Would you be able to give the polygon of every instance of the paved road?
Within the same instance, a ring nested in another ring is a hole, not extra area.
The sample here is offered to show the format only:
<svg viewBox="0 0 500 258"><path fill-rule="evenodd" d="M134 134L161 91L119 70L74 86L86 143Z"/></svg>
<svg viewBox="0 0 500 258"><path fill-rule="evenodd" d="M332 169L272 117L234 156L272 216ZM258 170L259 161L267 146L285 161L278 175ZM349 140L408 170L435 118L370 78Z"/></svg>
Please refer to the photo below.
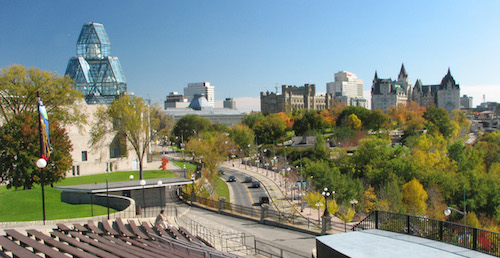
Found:
<svg viewBox="0 0 500 258"><path fill-rule="evenodd" d="M227 183L230 189L231 197L231 202L235 204L244 206L249 207L253 207L257 210L260 209L259 202L260 195L268 195L263 188L253 188L251 183L244 181L248 175L238 170L226 167L222 167L224 168L220 168L226 173L222 177ZM235 182L227 182L229 176L235 176L236 180ZM256 179L253 177L252 181Z"/></svg>

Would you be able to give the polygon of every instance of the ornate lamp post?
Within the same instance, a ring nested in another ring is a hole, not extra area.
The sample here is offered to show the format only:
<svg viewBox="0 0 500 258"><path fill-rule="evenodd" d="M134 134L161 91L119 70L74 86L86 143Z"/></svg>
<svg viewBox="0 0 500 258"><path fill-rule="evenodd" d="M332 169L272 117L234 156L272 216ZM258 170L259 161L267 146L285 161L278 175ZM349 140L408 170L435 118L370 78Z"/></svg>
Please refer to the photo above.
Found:
<svg viewBox="0 0 500 258"><path fill-rule="evenodd" d="M322 193L325 199L325 209L322 220L322 229L321 234L325 235L328 227L328 225L331 219L330 214L328 210L328 206L327 202L328 198L331 194L328 189L329 188L324 188L324 190Z"/></svg>
<svg viewBox="0 0 500 258"><path fill-rule="evenodd" d="M41 158L37 160L36 165L40 170L41 180L42 199L42 205L43 221L43 225L45 225L46 216L45 209L45 200L44 187L43 168L45 168L47 164L47 162L45 159Z"/></svg>
<svg viewBox="0 0 500 258"><path fill-rule="evenodd" d="M464 224L466 227L466 213L467 215L466 206L466 198L465 187L464 185L463 195L464 201L463 199L464 205L464 210L462 211L459 210L451 207L447 207L447 208L444 212L445 215L448 216L451 214L451 210L455 211L464 216L463 218L464 220Z"/></svg>

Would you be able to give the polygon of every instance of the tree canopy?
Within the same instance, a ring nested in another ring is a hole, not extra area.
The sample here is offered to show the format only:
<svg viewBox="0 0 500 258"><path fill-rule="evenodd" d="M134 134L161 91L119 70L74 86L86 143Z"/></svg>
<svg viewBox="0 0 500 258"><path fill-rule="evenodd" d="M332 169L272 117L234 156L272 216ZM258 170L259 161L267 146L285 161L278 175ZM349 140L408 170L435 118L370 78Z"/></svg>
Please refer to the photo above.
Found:
<svg viewBox="0 0 500 258"><path fill-rule="evenodd" d="M134 96L122 96L108 106L101 106L95 114L96 118L96 122L92 127L90 132L91 136L91 146L94 148L99 148L103 145L110 145L106 140L108 136L112 136L119 135L123 136L130 145L136 154L139 162L140 175L140 179L143 179L143 162L150 143L154 140L164 137L167 133L171 126L171 122L164 114L159 111L160 108L156 106L148 106L142 98Z"/></svg>

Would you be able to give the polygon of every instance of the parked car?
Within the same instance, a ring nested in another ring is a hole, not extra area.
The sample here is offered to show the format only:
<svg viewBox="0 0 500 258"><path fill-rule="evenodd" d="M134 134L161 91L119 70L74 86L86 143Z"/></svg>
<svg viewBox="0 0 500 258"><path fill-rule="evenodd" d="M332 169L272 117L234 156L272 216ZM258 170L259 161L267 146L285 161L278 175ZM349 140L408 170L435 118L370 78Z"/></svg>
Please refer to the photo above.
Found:
<svg viewBox="0 0 500 258"><path fill-rule="evenodd" d="M246 178L245 176L244 183L251 183L253 181L252 177L248 176Z"/></svg>
<svg viewBox="0 0 500 258"><path fill-rule="evenodd" d="M263 195L259 197L259 204L261 205L267 203L268 205L269 201L269 197L267 195Z"/></svg>
<svg viewBox="0 0 500 258"><path fill-rule="evenodd" d="M236 180L235 176L229 176L228 180L226 181L231 182L237 181Z"/></svg>
<svg viewBox="0 0 500 258"><path fill-rule="evenodd" d="M260 182L256 181L253 181L252 184L252 188L260 188Z"/></svg>

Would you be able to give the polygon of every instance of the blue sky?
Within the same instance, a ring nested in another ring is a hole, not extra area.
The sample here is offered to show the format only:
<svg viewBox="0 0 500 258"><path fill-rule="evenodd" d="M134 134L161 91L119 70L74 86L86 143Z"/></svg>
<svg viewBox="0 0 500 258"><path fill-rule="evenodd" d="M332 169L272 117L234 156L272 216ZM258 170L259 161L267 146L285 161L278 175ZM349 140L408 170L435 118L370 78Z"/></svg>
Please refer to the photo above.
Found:
<svg viewBox="0 0 500 258"><path fill-rule="evenodd" d="M276 85L288 84L297 86L315 82L318 92L326 92L326 83L334 80L334 73L345 70L355 73L364 81L364 90L369 92L375 70L381 78L396 78L403 62L413 84L419 78L425 84L438 84L449 68L462 89L461 93L473 96L475 105L480 103L484 93L487 101L500 101L500 14L500 1L284 1L242 1L236 0L218 1L50 1L0 0L1 15L0 22L0 67L16 64L31 66L64 74L69 58L76 54L76 42L83 24L93 21L103 23L112 44L112 55L119 58L128 82L128 89L138 95L161 103L170 91L181 91L190 82L210 81L216 88L216 99L249 97L257 107L260 91L273 91ZM238 106L246 105L243 101Z"/></svg>

